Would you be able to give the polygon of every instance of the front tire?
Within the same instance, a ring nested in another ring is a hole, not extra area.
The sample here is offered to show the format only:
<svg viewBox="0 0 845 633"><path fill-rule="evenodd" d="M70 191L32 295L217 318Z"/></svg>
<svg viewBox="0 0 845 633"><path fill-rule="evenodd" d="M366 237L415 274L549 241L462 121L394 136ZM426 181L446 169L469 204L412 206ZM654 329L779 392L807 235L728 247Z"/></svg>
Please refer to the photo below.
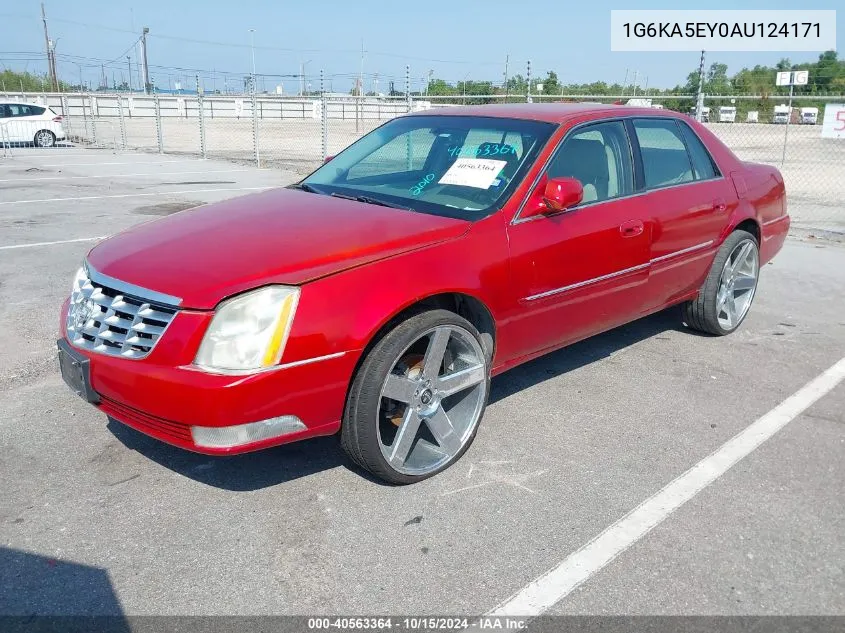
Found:
<svg viewBox="0 0 845 633"><path fill-rule="evenodd" d="M51 130L40 130L35 134L33 143L36 147L49 148L53 147L56 142L56 136Z"/></svg>
<svg viewBox="0 0 845 633"><path fill-rule="evenodd" d="M341 432L341 445L355 463L381 479L394 484L409 484L431 477L455 463L471 445L486 406L489 392L490 372L489 361L477 329L467 320L447 310L438 309L419 313L407 319L385 335L369 352L354 377L347 400Z"/></svg>
<svg viewBox="0 0 845 633"><path fill-rule="evenodd" d="M718 251L706 280L697 298L683 305L684 321L689 328L719 336L724 336L736 330L748 314L755 294L759 275L759 251L756 238L751 234L743 230L736 230L728 236Z"/></svg>

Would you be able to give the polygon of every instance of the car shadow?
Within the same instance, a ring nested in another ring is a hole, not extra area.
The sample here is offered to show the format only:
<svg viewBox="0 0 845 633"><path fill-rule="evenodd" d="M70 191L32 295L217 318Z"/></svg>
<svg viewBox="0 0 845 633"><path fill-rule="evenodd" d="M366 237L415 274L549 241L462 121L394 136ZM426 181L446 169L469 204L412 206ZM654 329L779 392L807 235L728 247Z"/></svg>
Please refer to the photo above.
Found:
<svg viewBox="0 0 845 633"><path fill-rule="evenodd" d="M95 630L108 633L130 633L131 628L105 569L0 546L0 613L0 628L5 633L56 631L71 633Z"/></svg>
<svg viewBox="0 0 845 633"><path fill-rule="evenodd" d="M341 449L338 436L317 438L241 455L214 457L202 455L171 446L141 433L110 418L107 428L123 444L159 464L188 478L213 487L236 492L252 491L281 484L337 467L344 467L379 485L387 485L361 469L350 460ZM682 327L680 314L677 308L671 308L559 350L515 368L493 379L489 403L493 404L527 388L605 358L615 352L638 342L671 330L691 331Z"/></svg>

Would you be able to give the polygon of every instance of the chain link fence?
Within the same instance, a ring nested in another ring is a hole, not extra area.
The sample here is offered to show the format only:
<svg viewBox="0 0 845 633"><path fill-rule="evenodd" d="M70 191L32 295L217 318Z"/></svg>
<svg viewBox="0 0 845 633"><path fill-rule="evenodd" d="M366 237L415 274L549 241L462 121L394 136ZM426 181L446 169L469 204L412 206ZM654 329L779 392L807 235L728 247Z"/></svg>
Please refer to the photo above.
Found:
<svg viewBox="0 0 845 633"><path fill-rule="evenodd" d="M57 116L66 140L55 139L54 147L80 146L118 150L135 150L226 159L286 170L303 176L319 166L326 157L334 155L386 121L409 112L462 105L502 102L562 102L629 103L632 97L519 95L426 97L403 95L390 97L358 96L336 93L297 98L262 94L235 96L199 94L172 95L80 94L29 94L0 96L0 102L32 103ZM706 125L742 159L778 166L786 180L794 226L845 233L845 181L840 174L845 161L845 139L823 138L821 132L825 105L845 102L845 96L818 97L789 105L769 97L705 97L703 115ZM0 118L0 141L6 153L21 143L31 142L37 132L12 118ZM695 97L675 95L632 99L634 104L674 110L695 115Z"/></svg>

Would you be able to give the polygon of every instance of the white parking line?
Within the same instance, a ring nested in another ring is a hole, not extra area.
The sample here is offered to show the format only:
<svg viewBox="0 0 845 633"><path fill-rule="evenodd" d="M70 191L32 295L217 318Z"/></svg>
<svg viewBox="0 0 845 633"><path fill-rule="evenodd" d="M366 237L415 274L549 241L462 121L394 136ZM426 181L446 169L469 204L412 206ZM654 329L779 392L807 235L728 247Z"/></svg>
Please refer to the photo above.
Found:
<svg viewBox="0 0 845 633"><path fill-rule="evenodd" d="M612 561L633 544L642 538L679 508L747 456L845 379L845 357L817 377L641 504L588 543L566 558L558 565L530 583L490 612L489 617L514 617L531 618L541 615ZM477 623L467 630L480 630Z"/></svg>
<svg viewBox="0 0 845 633"><path fill-rule="evenodd" d="M226 169L224 170L186 171L182 171L158 173L105 174L80 176L53 176L26 178L0 179L0 183L7 182L28 182L79 179L114 178L126 178L133 177L137 178L150 177L164 178L176 175L210 174L248 172L248 169Z"/></svg>
<svg viewBox="0 0 845 633"><path fill-rule="evenodd" d="M273 186L258 187L220 188L158 192L137 193L91 196L39 199L6 201L0 201L0 205L72 201L104 199L156 196L177 195L192 193L219 192L261 190L271 189Z"/></svg>
<svg viewBox="0 0 845 633"><path fill-rule="evenodd" d="M43 242L22 244L14 245L0 246L0 250L4 250L19 249L55 245L71 243L77 243L82 242L95 241L104 239L109 236L100 236L94 237L72 239L48 242Z"/></svg>

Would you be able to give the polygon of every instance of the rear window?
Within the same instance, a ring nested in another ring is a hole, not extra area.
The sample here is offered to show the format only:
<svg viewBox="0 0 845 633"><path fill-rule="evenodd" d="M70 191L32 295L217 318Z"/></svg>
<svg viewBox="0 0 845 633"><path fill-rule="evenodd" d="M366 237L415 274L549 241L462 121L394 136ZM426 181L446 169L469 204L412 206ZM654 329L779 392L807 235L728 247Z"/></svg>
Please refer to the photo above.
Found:
<svg viewBox="0 0 845 633"><path fill-rule="evenodd" d="M679 122L680 128L691 157L696 179L701 180L714 178L721 175L717 168L709 153L702 142L686 123Z"/></svg>
<svg viewBox="0 0 845 633"><path fill-rule="evenodd" d="M646 187L650 189L692 182L694 178L689 156L677 125L674 120L658 119L635 119L633 123L641 150Z"/></svg>
<svg viewBox="0 0 845 633"><path fill-rule="evenodd" d="M25 104L7 104L7 116L17 117L22 116L34 116L43 114L46 110L46 108L38 106Z"/></svg>

